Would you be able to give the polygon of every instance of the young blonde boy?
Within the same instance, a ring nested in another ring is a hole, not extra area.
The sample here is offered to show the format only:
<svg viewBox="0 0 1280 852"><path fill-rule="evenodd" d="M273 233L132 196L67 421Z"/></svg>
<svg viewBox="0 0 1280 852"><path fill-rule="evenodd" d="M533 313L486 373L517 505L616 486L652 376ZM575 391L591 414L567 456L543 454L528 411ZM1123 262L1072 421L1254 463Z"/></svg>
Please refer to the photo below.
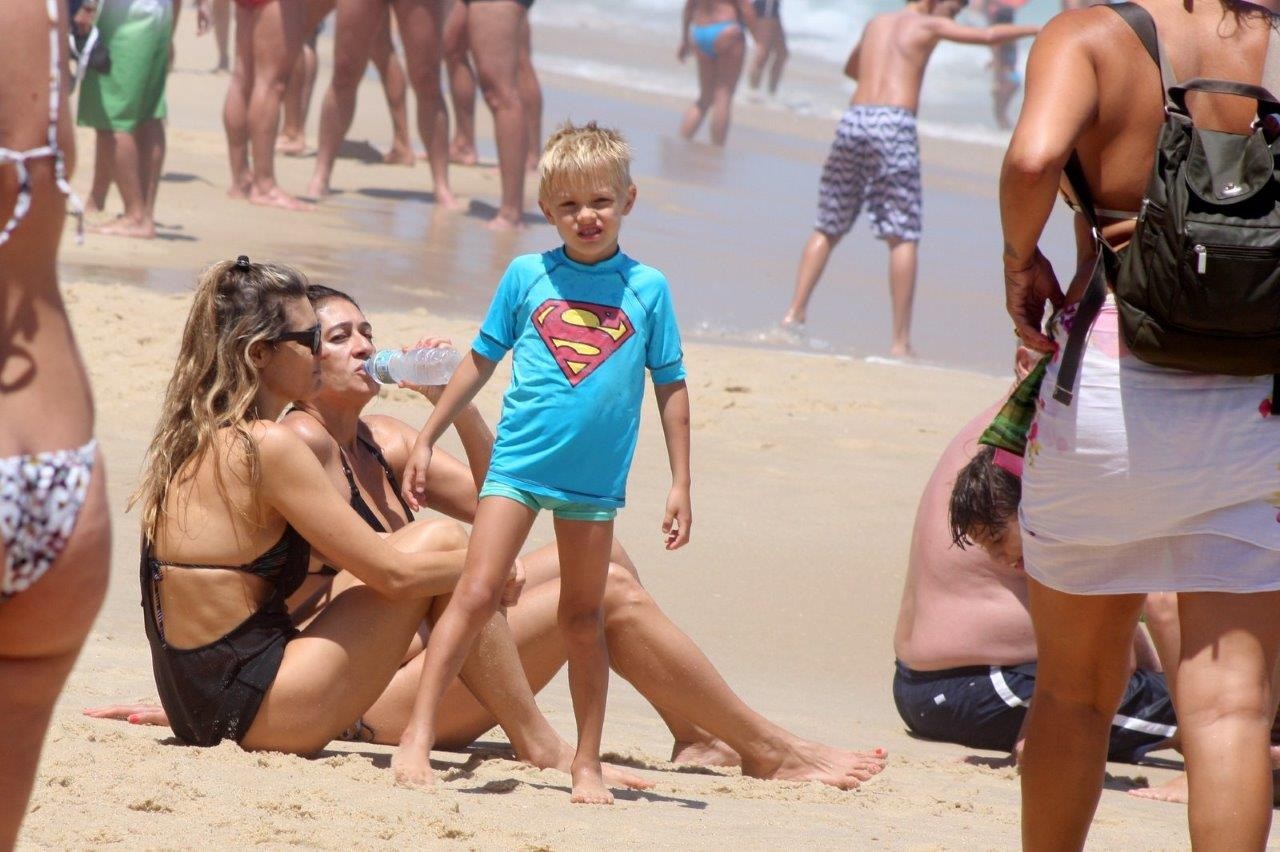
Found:
<svg viewBox="0 0 1280 852"><path fill-rule="evenodd" d="M482 488L464 571L446 610L432 630L414 708L392 763L399 781L430 784L429 758L440 697L458 672L479 631L498 606L505 583L539 509L552 509L562 572L558 619L567 650L570 689L578 728L577 750L571 769L573 802L608 804L614 800L603 781L599 755L609 672L600 614L617 509L624 505L626 479L636 444L646 368L653 380L673 477L662 526L668 550L684 546L690 533L689 408L680 338L665 276L623 254L617 246L622 219L633 207L637 191L629 176L629 148L617 133L592 124L563 127L549 139L541 160L540 209L565 243L552 251L515 258L505 273L470 353L460 364L414 446L404 477L404 496L414 509L425 498L425 474L437 439L486 382L507 350L513 350L513 368L487 478Z"/></svg>

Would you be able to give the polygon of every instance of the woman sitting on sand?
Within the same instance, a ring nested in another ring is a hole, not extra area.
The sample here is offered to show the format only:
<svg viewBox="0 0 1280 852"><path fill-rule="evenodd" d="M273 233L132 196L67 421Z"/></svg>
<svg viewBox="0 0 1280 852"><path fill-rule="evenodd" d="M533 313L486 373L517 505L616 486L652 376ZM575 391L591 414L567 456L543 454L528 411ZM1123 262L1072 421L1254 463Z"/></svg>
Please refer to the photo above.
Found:
<svg viewBox="0 0 1280 852"><path fill-rule="evenodd" d="M616 541L605 596L605 629L613 664L659 711L674 735L672 761L718 765L742 764L744 774L759 778L816 780L851 788L880 771L885 755L841 750L801 740L754 712L737 697L697 646L667 618L640 584L634 564ZM283 419L320 459L331 485L373 524L395 531L411 526L409 511L398 501L398 479L418 431L395 417L361 414L379 390L361 366L374 351L371 325L349 295L314 285L309 290L322 331L320 390ZM522 558L528 581L519 601L506 614L530 687L539 691L565 663L556 623L559 581L558 557L553 543ZM484 480L492 436L476 409L471 406L456 423L471 468L441 451L433 460L427 490L435 509L470 522L476 507L477 482ZM365 737L382 744L396 744L408 718L421 667L422 640L415 638L403 665L380 696L361 715ZM465 747L494 725L494 718L468 690L456 684L446 696L441 715L440 746L451 748ZM349 571L332 577L312 576L293 598L295 620L322 619L354 583ZM89 714L162 725L168 720L152 706L103 707ZM430 399L443 388L422 388Z"/></svg>
<svg viewBox="0 0 1280 852"><path fill-rule="evenodd" d="M136 500L143 506L142 597L157 686L169 726L181 740L204 746L230 737L246 748L311 754L342 733L386 688L435 598L452 590L461 570L468 540L460 524L441 520L403 524L384 539L336 493L314 455L293 430L275 421L291 400L306 400L318 389L321 331L301 274L287 267L242 258L213 265L200 279ZM495 682L518 688L489 695L519 754L542 766L558 765L564 753L553 730L537 713L513 652L503 657L499 634L493 665L509 667ZM290 620L285 601L304 584L313 553L355 578L299 631ZM645 786L642 780L619 775L612 782Z"/></svg>

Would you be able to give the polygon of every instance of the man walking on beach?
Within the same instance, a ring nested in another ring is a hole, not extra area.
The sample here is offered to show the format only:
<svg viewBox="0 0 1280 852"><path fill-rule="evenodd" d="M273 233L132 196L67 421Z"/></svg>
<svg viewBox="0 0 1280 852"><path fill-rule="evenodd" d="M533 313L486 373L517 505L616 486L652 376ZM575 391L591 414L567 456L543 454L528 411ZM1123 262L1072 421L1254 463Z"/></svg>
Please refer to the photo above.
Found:
<svg viewBox="0 0 1280 852"><path fill-rule="evenodd" d="M818 216L814 231L802 252L792 303L782 321L782 327L800 331L806 318L807 304L835 244L850 230L864 204L869 205L873 233L888 244L893 321L892 356L913 357L908 333L916 278L917 248L921 233L921 189L916 116L925 67L940 40L988 46L1036 34L1038 26L997 25L983 28L960 25L953 20L968 0L910 0L902 11L877 15L866 26L846 65L845 74L859 83L849 106L841 120L820 181Z"/></svg>

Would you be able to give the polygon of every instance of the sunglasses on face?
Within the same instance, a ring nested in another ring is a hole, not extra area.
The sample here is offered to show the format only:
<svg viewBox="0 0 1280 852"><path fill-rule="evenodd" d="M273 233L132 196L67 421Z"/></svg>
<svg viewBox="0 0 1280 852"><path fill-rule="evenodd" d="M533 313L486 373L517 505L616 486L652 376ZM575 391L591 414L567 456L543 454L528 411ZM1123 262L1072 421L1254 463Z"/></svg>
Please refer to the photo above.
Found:
<svg viewBox="0 0 1280 852"><path fill-rule="evenodd" d="M313 356L319 354L321 348L322 338L321 327L318 323L308 328L300 331L291 331L282 333L270 342L275 343L291 341L300 343L308 347Z"/></svg>

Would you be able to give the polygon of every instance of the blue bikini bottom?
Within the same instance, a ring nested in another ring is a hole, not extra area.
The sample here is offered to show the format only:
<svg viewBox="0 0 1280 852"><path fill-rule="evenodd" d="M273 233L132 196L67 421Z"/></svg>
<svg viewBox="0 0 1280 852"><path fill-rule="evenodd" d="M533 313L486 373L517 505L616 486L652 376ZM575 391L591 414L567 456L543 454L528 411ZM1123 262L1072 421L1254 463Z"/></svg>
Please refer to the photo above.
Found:
<svg viewBox="0 0 1280 852"><path fill-rule="evenodd" d="M714 59L716 55L714 44L721 32L730 27L739 27L738 21L733 20L721 21L703 25L696 25L691 28L691 34L697 48L709 58Z"/></svg>

